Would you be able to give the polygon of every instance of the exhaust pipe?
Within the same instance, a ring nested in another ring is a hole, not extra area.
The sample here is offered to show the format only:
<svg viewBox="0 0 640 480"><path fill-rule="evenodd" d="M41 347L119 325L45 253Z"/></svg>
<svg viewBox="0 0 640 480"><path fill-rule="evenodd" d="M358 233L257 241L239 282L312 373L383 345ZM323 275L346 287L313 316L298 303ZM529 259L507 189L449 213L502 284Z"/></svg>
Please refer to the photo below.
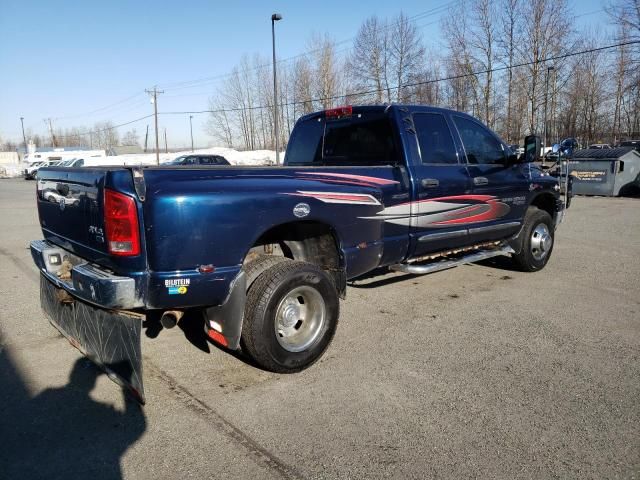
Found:
<svg viewBox="0 0 640 480"><path fill-rule="evenodd" d="M160 319L161 325L166 329L170 329L176 326L184 314L183 311L174 310L164 311Z"/></svg>

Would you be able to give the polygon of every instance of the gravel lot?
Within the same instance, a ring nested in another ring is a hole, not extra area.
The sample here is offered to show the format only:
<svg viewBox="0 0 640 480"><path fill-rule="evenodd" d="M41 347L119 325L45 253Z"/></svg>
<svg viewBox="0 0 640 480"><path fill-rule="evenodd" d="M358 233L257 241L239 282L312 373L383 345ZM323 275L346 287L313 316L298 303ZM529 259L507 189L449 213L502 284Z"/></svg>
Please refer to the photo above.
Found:
<svg viewBox="0 0 640 480"><path fill-rule="evenodd" d="M148 405L142 408L124 399L120 389L84 359L47 323L39 307L38 275L27 248L29 239L41 238L34 202L34 182L0 179L0 403L0 478L87 478L96 479L234 478L640 478L640 199L577 198L558 234L554 254L546 270L533 274L510 271L503 262L467 266L423 277L389 274L359 281L348 290L336 339L320 363L300 374L281 376L262 371L208 343L194 320L143 341Z"/></svg>

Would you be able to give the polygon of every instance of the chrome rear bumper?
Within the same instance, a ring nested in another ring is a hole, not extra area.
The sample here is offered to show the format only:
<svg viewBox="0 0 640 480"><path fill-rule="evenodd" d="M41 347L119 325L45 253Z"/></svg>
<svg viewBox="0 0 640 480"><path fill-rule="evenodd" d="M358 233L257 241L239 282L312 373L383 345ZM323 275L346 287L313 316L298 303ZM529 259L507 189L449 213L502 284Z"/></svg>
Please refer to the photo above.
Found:
<svg viewBox="0 0 640 480"><path fill-rule="evenodd" d="M137 296L134 278L115 275L59 247L44 240L37 240L30 243L31 254L35 263L43 276L57 287L63 289L73 296L79 299L103 308L128 310L145 306L143 300ZM60 279L58 273L65 261L72 265L70 279Z"/></svg>

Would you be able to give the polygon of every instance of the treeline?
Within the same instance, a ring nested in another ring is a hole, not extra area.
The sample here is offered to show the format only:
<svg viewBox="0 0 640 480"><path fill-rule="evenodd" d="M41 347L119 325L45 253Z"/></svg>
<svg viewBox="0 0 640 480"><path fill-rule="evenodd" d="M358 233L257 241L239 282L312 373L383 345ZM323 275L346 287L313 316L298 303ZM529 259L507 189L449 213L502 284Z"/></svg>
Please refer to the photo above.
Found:
<svg viewBox="0 0 640 480"><path fill-rule="evenodd" d="M373 16L363 22L352 44L341 50L328 36L314 35L307 44L308 53L278 65L280 145L285 145L296 119L306 113L343 104L412 103L447 107L467 112L481 119L510 143L518 143L529 133L544 134L545 108L549 142L573 135L583 144L599 142L616 143L622 139L640 136L640 48L631 42L640 40L640 11L637 0L620 0L605 7L599 18L603 25L613 26L615 34L606 38L599 30L577 30L575 16L569 8L567 0L458 0L442 15L440 40L424 38L415 19L402 14L390 19ZM219 142L231 147L246 149L271 149L275 146L272 71L269 59L256 56L243 58L210 99L209 133ZM612 49L597 49L601 46L628 43Z"/></svg>
<svg viewBox="0 0 640 480"><path fill-rule="evenodd" d="M106 150L116 146L127 146L140 145L140 137L135 128L127 131L121 136L111 121L96 122L93 127L82 126L66 128L54 128L53 133L45 136L40 134L35 133L30 129L26 129L25 136L28 141L32 141L36 147L79 147L91 149L102 149ZM14 151L19 147L23 146L24 142L15 143L10 141L0 142L0 149L3 151Z"/></svg>

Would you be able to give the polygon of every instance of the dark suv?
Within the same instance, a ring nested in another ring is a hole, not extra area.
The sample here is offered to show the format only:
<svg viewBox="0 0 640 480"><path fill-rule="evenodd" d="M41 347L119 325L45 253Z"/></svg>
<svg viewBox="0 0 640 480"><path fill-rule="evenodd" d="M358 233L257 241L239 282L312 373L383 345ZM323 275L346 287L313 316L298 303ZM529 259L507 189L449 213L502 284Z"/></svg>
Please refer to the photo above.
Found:
<svg viewBox="0 0 640 480"><path fill-rule="evenodd" d="M231 165L224 157L217 155L194 154L192 155L186 155L180 156L164 164L165 165L208 165L212 166Z"/></svg>

